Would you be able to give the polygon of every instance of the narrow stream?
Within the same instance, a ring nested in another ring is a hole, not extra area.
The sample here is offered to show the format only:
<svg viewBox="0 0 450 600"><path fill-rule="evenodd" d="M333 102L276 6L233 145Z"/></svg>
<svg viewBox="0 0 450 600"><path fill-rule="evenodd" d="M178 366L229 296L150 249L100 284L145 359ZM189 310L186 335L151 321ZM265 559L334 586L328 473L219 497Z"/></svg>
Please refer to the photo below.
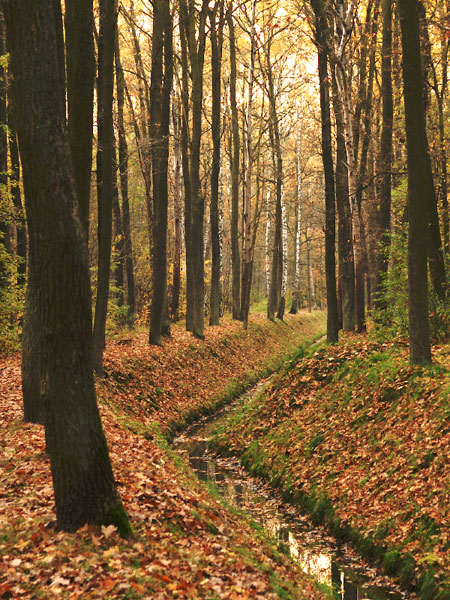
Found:
<svg viewBox="0 0 450 600"><path fill-rule="evenodd" d="M334 539L329 536L323 528L313 526L307 517L294 507L282 501L273 490L257 478L251 476L242 469L237 459L222 459L208 452L208 443L213 433L229 411L253 395L259 392L266 382L261 382L231 405L212 417L207 418L192 426L174 441L175 450L189 459L190 465L200 479L214 484L223 498L233 505L240 508L261 524L268 534L279 541L279 545L295 560L300 564L302 570L310 574L318 581L334 588L336 600L399 600L416 598L414 594L402 591L388 578L372 565L368 565L346 545L338 546Z"/></svg>

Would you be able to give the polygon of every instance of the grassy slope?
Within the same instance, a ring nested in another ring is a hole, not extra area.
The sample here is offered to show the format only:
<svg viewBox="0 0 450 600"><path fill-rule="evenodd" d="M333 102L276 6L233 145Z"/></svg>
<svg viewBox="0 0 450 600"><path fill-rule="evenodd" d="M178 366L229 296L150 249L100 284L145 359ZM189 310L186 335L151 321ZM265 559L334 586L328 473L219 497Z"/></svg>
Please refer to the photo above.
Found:
<svg viewBox="0 0 450 600"><path fill-rule="evenodd" d="M234 324L209 333L205 346L176 331L173 341L166 341L164 349L147 349L139 338L126 345L116 344L108 350L109 378L98 386L105 398L100 407L114 470L121 495L132 522L135 536L129 540L121 540L114 528L85 527L71 535L57 532L51 524L54 518L50 472L45 450L45 437L42 427L21 424L20 368L18 358L0 360L0 598L145 598L154 600L177 598L228 598L232 600L283 598L321 600L324 596L300 570L255 533L251 526L214 499L162 442L147 438L156 417L164 431L178 418L183 420L202 407L220 399L227 381L212 388L194 373L203 367L210 370L211 386L215 381L212 374L219 371L214 354L224 343L242 360L248 354L261 357L256 368L263 369L265 363L307 331L311 337L323 326L323 316L309 321L304 327L290 323L290 339L279 340L280 324L259 323L252 326L257 345ZM237 365L230 367L226 351L218 363L227 379L240 377L242 372ZM148 395L157 388L148 380L156 371L161 411L148 409ZM186 381L179 372L174 383L173 365L182 363L186 357ZM186 403L183 391L175 393L177 384L182 390L193 388L192 398ZM126 382L117 397L115 391L121 376ZM268 346L259 332L264 330L272 344ZM119 352L122 346L128 350L121 359Z"/></svg>
<svg viewBox="0 0 450 600"><path fill-rule="evenodd" d="M216 445L226 451L241 454L247 467L267 477L282 488L288 497L302 504L318 520L327 520L334 534L352 540L364 554L383 559L386 571L399 576L404 585L415 584L424 599L450 598L450 463L449 459L450 431L450 347L435 348L436 367L428 368L409 367L406 345L399 343L380 343L356 336L349 336L335 347L321 348L310 357L294 362L286 373L278 378L263 396L256 399L233 418L235 423L217 437Z"/></svg>

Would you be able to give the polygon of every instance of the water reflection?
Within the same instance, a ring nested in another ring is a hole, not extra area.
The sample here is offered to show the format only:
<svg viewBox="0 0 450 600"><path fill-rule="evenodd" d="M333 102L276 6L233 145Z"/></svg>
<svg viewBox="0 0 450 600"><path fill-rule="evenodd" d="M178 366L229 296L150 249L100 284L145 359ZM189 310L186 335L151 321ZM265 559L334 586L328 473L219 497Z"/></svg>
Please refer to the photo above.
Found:
<svg viewBox="0 0 450 600"><path fill-rule="evenodd" d="M336 600L398 600L410 597L407 593L395 592L386 587L376 585L368 574L352 567L347 559L331 543L324 539L323 532L316 530L303 518L293 512L291 507L286 506L284 511L273 505L270 500L256 491L254 479L249 476L244 476L232 468L225 467L207 454L208 440L199 438L197 430L197 438L181 437L174 442L177 449L188 455L190 464L201 480L213 483L228 502L243 509L262 525L269 534L278 539L283 546L300 565L305 572L313 576L316 580L333 588Z"/></svg>

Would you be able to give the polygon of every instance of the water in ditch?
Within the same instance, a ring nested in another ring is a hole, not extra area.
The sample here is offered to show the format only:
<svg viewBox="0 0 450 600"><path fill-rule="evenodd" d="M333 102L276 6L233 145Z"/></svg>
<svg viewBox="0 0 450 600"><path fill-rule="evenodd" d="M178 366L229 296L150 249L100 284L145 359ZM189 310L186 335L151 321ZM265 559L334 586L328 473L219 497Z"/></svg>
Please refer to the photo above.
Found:
<svg viewBox="0 0 450 600"><path fill-rule="evenodd" d="M312 575L316 580L333 588L337 600L399 600L416 598L414 594L405 592L399 589L392 580L383 576L377 568L364 562L347 545L339 546L322 528L314 527L307 517L294 507L281 501L275 492L257 478L252 477L243 470L236 459L223 459L208 452L208 442L215 429L230 409L226 408L218 415L192 427L173 441L175 449L187 458L192 468L201 480L212 483L227 502L242 509L263 526L267 533L278 540L280 546L298 562L304 571ZM261 389L261 384L255 390Z"/></svg>

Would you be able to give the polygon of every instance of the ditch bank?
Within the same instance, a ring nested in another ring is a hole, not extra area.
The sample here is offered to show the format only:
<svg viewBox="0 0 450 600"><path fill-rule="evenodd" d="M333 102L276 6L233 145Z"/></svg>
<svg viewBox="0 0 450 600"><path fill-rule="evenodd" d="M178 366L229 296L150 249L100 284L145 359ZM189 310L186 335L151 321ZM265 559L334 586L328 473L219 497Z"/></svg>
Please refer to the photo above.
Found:
<svg viewBox="0 0 450 600"><path fill-rule="evenodd" d="M195 339L179 325L172 327L172 337L164 340L162 347L148 346L147 334L109 343L104 356L105 378L97 380L97 391L100 402L105 403L118 413L140 421L147 429L148 435L163 435L168 438L205 414L213 413L239 395L260 379L274 372L303 345L307 345L323 336L326 329L326 313L317 311L312 313L302 312L295 315L286 315L284 321L271 322L263 315L252 315L246 331L241 323L224 318L221 326L207 328L204 341Z"/></svg>
<svg viewBox="0 0 450 600"><path fill-rule="evenodd" d="M339 345L319 349L306 358L292 361L285 371L273 379L268 389L230 416L214 439L212 446L222 454L240 456L242 464L252 473L263 477L279 489L285 499L307 511L315 523L326 523L337 541L350 541L361 555L381 563L386 573L395 577L403 588L414 590L422 600L447 600L450 596L450 464L447 456L450 439L450 354L448 346L434 349L435 367L409 367L406 343L380 342L349 334Z"/></svg>

